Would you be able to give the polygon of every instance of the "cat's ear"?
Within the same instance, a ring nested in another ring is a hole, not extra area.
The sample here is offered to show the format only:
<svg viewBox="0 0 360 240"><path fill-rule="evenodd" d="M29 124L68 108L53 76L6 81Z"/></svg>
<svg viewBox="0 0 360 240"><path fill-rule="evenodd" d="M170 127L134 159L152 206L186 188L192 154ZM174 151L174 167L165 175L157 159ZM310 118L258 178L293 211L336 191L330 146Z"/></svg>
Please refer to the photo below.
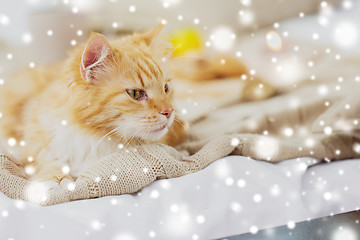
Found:
<svg viewBox="0 0 360 240"><path fill-rule="evenodd" d="M148 46L150 46L151 55L156 59L159 61L163 61L164 58L168 60L171 56L171 55L174 50L174 48L172 44L169 40L164 39L163 37L159 37L159 35L161 31L165 25L161 23L154 28L143 34L142 36L145 42Z"/></svg>
<svg viewBox="0 0 360 240"><path fill-rule="evenodd" d="M109 53L111 49L110 45L104 36L98 33L93 33L90 38L82 54L80 68L81 74L83 78L86 82L92 82L96 80L96 71L99 71L104 66L103 63Z"/></svg>
<svg viewBox="0 0 360 240"><path fill-rule="evenodd" d="M165 25L161 23L159 24L154 28L144 33L143 36L144 41L149 45L153 42L154 38L155 40L156 38L159 34L163 28L164 26Z"/></svg>

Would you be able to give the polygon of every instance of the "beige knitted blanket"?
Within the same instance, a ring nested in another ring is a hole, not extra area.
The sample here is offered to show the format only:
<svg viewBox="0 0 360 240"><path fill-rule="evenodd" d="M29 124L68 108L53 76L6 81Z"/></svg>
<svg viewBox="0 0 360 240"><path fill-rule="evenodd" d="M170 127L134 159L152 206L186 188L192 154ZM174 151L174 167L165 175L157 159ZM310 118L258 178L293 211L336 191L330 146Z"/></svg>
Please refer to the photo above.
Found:
<svg viewBox="0 0 360 240"><path fill-rule="evenodd" d="M142 145L106 156L84 171L76 181L74 189L54 191L43 194L27 179L21 166L16 165L5 155L0 156L0 190L10 198L21 199L43 205L52 205L75 200L130 193L134 193L158 179L178 177L201 170L213 162L223 157L233 154L248 156L254 159L276 162L283 160L307 156L323 159L328 161L360 157L360 135L359 131L360 112L360 99L357 95L360 89L360 83L354 83L342 87L342 91L336 91L336 86L329 84L325 87L329 90L325 96L318 93L325 85L310 85L288 93L261 102L239 103L228 104L231 99L222 101L220 96L217 107L213 101L213 108L208 108L209 111L198 111L198 115L189 115L191 120L188 139L175 149L161 144ZM231 88L238 83L238 79L209 83L209 95L212 89L218 89L221 85L224 92L228 93L225 85Z"/></svg>

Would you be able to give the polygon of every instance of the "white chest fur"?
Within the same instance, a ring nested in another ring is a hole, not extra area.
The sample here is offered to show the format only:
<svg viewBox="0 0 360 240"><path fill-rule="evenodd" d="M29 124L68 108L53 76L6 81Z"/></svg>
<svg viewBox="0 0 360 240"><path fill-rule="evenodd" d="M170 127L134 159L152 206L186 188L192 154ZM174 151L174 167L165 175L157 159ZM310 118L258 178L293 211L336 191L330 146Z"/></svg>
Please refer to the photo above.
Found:
<svg viewBox="0 0 360 240"><path fill-rule="evenodd" d="M70 167L70 175L77 177L85 169L95 162L99 160L103 157L116 151L118 148L116 143L107 139L103 139L102 141L97 137L89 134L75 126L63 124L56 127L52 127L52 131L53 136L51 141L46 149L42 154L45 154L41 158L47 161L60 161L64 166L66 165Z"/></svg>

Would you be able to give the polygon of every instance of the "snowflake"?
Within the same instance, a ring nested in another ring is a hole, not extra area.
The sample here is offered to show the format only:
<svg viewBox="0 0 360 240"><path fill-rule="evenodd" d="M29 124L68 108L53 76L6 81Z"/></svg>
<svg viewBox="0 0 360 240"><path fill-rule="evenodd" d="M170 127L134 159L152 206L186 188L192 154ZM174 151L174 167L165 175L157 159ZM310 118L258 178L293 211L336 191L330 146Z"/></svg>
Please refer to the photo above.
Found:
<svg viewBox="0 0 360 240"><path fill-rule="evenodd" d="M17 142L15 138L9 138L8 141L8 145L12 147L14 147L15 146Z"/></svg>
<svg viewBox="0 0 360 240"><path fill-rule="evenodd" d="M231 145L235 147L239 145L240 143L239 139L237 138L232 138L231 143Z"/></svg>
<svg viewBox="0 0 360 240"><path fill-rule="evenodd" d="M112 181L116 181L117 180L117 176L116 175L112 175L111 178Z"/></svg>
<svg viewBox="0 0 360 240"><path fill-rule="evenodd" d="M155 238L156 236L156 232L154 231L150 231L149 234L150 239L151 238Z"/></svg>
<svg viewBox="0 0 360 240"><path fill-rule="evenodd" d="M327 95L328 91L328 90L327 86L323 85L322 85L318 87L318 93L320 96L324 96Z"/></svg>
<svg viewBox="0 0 360 240"><path fill-rule="evenodd" d="M261 202L262 200L262 196L259 194L255 194L253 197L254 202L257 203Z"/></svg>
<svg viewBox="0 0 360 240"><path fill-rule="evenodd" d="M15 200L15 203L14 204L17 209L22 210L26 207L26 205L24 201L20 200Z"/></svg>
<svg viewBox="0 0 360 240"><path fill-rule="evenodd" d="M198 215L196 218L196 222L199 224L203 224L205 221L205 217L202 215Z"/></svg>
<svg viewBox="0 0 360 240"><path fill-rule="evenodd" d="M243 179L239 179L237 182L237 186L240 188L244 188L246 185L246 181Z"/></svg>
<svg viewBox="0 0 360 240"><path fill-rule="evenodd" d="M10 20L8 16L3 14L1 14L0 17L0 24L4 26L6 26L10 24Z"/></svg>
<svg viewBox="0 0 360 240"><path fill-rule="evenodd" d="M133 5L132 4L129 8L129 10L132 14L133 13L136 11L136 7Z"/></svg>
<svg viewBox="0 0 360 240"><path fill-rule="evenodd" d="M219 27L215 29L214 30L211 34L210 39L212 40L212 44L216 51L227 51L231 49L233 47L234 43L234 36L235 36L234 32L231 28L227 27Z"/></svg>
<svg viewBox="0 0 360 240"><path fill-rule="evenodd" d="M7 217L9 216L9 212L7 210L3 210L1 213L2 217L6 218Z"/></svg>
<svg viewBox="0 0 360 240"><path fill-rule="evenodd" d="M118 28L118 23L117 22L113 22L112 25L113 28Z"/></svg>
<svg viewBox="0 0 360 240"><path fill-rule="evenodd" d="M22 38L23 42L27 44L32 42L33 37L32 36L30 33L26 33L22 35Z"/></svg>
<svg viewBox="0 0 360 240"><path fill-rule="evenodd" d="M255 18L254 13L250 10L242 10L240 11L239 12L239 22L244 25L246 26L252 24Z"/></svg>
<svg viewBox="0 0 360 240"><path fill-rule="evenodd" d="M65 175L70 173L70 167L68 165L64 165L62 168L63 175L64 173Z"/></svg>
<svg viewBox="0 0 360 240"><path fill-rule="evenodd" d="M292 136L294 132L293 129L288 127L289 128L285 128L284 131L284 135L288 137Z"/></svg>
<svg viewBox="0 0 360 240"><path fill-rule="evenodd" d="M326 135L330 135L332 132L332 128L328 126L324 128L324 132Z"/></svg>
<svg viewBox="0 0 360 240"><path fill-rule="evenodd" d="M243 4L246 8L247 7L251 6L252 2L252 0L241 0L242 6Z"/></svg>
<svg viewBox="0 0 360 240"><path fill-rule="evenodd" d="M352 229L348 227L344 228L342 227L340 227L334 231L331 237L331 240L345 240L343 239L349 240L353 240L358 239L357 232L357 231Z"/></svg>
<svg viewBox="0 0 360 240"><path fill-rule="evenodd" d="M346 21L342 22L340 22L336 24L334 29L333 36L335 42L339 47L346 48L352 47L356 45L359 35L358 28L356 24L352 22Z"/></svg>
<svg viewBox="0 0 360 240"><path fill-rule="evenodd" d="M117 205L118 204L118 200L114 198L112 199L110 200L112 201L110 201L112 205Z"/></svg>
<svg viewBox="0 0 360 240"><path fill-rule="evenodd" d="M225 180L225 184L228 186L232 186L234 182L234 179L230 177L227 177Z"/></svg>
<svg viewBox="0 0 360 240"><path fill-rule="evenodd" d="M251 226L249 230L251 232L249 233L256 234L258 231L258 227L254 225L252 226Z"/></svg>
<svg viewBox="0 0 360 240"><path fill-rule="evenodd" d="M193 234L192 236L192 240L198 240L199 238L200 237L196 234Z"/></svg>
<svg viewBox="0 0 360 240"><path fill-rule="evenodd" d="M232 202L230 205L231 210L236 213L240 212L242 209L241 205L237 202Z"/></svg>
<svg viewBox="0 0 360 240"><path fill-rule="evenodd" d="M98 220L92 220L90 223L90 225L92 228L93 229L97 231L103 230L102 229L105 225L106 224L102 223Z"/></svg>
<svg viewBox="0 0 360 240"><path fill-rule="evenodd" d="M313 40L318 40L319 38L319 34L317 33L313 33L312 36Z"/></svg>
<svg viewBox="0 0 360 240"><path fill-rule="evenodd" d="M276 183L270 190L270 194L275 197L279 195L280 193L280 189L278 185Z"/></svg>
<svg viewBox="0 0 360 240"><path fill-rule="evenodd" d="M176 204L172 204L170 207L170 211L174 213L178 212L179 210L179 206Z"/></svg>
<svg viewBox="0 0 360 240"><path fill-rule="evenodd" d="M358 143L354 143L353 145L353 149L356 153L360 154L360 144Z"/></svg>
<svg viewBox="0 0 360 240"><path fill-rule="evenodd" d="M71 191L75 190L76 186L76 184L72 182L71 182L66 185L66 186L69 191Z"/></svg>
<svg viewBox="0 0 360 240"><path fill-rule="evenodd" d="M295 223L293 221L289 221L287 224L287 227L290 229L294 229L295 227Z"/></svg>
<svg viewBox="0 0 360 240"><path fill-rule="evenodd" d="M323 198L328 201L332 199L332 194L330 192L326 192L323 194Z"/></svg>
<svg viewBox="0 0 360 240"><path fill-rule="evenodd" d="M30 176L34 174L36 172L36 168L35 167L31 165L28 165L24 167L24 170L26 174Z"/></svg>
<svg viewBox="0 0 360 240"><path fill-rule="evenodd" d="M159 195L159 191L155 190L154 190L150 193L150 197L154 199L157 199L158 198L160 194Z"/></svg>
<svg viewBox="0 0 360 240"><path fill-rule="evenodd" d="M163 2L163 7L165 8L169 8L170 7L170 3L168 2Z"/></svg>

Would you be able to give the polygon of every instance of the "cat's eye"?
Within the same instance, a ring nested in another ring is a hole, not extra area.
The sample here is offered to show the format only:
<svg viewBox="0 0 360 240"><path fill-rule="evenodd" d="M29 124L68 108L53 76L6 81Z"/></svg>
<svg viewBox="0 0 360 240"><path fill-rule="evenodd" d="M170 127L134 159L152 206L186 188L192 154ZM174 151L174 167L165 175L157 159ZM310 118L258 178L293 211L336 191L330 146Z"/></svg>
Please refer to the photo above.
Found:
<svg viewBox="0 0 360 240"><path fill-rule="evenodd" d="M143 99L146 95L145 91L138 89L130 89L126 90L127 94L132 98L135 100L139 100Z"/></svg>
<svg viewBox="0 0 360 240"><path fill-rule="evenodd" d="M164 88L164 92L167 93L169 92L169 87L168 83L165 83Z"/></svg>

